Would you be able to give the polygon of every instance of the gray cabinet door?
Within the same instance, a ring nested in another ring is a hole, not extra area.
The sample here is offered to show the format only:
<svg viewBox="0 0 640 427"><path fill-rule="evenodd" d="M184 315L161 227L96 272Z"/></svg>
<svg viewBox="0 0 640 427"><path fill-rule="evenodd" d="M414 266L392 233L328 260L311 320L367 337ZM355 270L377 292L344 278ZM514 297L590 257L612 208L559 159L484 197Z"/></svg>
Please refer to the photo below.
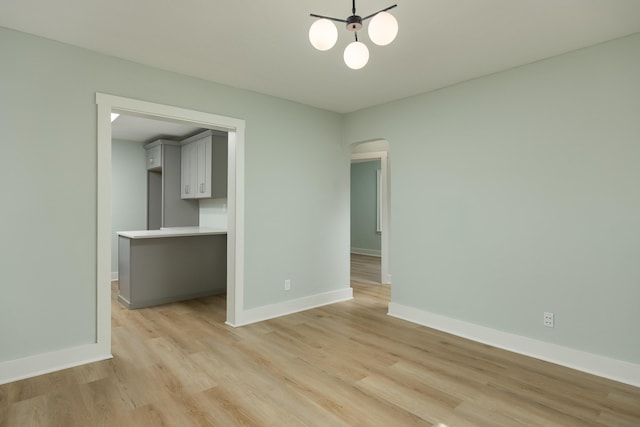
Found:
<svg viewBox="0 0 640 427"><path fill-rule="evenodd" d="M162 201L162 227L195 226L199 224L199 206L197 200L182 200L181 195L181 147L174 145L163 145Z"/></svg>

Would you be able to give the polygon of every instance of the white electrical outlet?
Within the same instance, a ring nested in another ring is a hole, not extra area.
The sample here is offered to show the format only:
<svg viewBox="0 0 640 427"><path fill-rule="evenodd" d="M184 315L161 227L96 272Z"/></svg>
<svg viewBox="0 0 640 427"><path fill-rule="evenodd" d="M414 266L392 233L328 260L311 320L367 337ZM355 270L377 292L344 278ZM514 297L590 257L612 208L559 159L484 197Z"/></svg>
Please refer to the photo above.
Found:
<svg viewBox="0 0 640 427"><path fill-rule="evenodd" d="M543 317L543 322L544 326L553 328L554 326L554 313L550 312L544 312Z"/></svg>
<svg viewBox="0 0 640 427"><path fill-rule="evenodd" d="M291 281L290 279L286 279L284 282L284 290L287 291L291 289Z"/></svg>

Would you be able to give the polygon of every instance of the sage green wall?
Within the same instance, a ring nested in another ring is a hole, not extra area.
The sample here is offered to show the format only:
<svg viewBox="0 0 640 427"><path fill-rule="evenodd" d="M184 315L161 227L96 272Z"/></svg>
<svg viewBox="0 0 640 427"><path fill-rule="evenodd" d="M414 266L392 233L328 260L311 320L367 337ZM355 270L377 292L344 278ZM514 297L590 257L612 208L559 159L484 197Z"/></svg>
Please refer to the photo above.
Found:
<svg viewBox="0 0 640 427"><path fill-rule="evenodd" d="M379 254L381 249L381 236L377 229L377 171L380 170L381 164L380 160L362 162L354 162L351 166L351 249L364 249Z"/></svg>
<svg viewBox="0 0 640 427"><path fill-rule="evenodd" d="M393 265L393 302L480 325L634 363L640 363L640 340L636 339L640 316L640 39L638 34L411 98L350 114L345 123L345 143L380 138L388 139L393 153L391 261ZM556 327L552 329L541 326L543 311L556 312Z"/></svg>
<svg viewBox="0 0 640 427"><path fill-rule="evenodd" d="M111 245L111 273L118 273L118 231L137 230L144 230L147 226L147 173L145 165L146 161L146 153L143 147L145 143L113 139L112 144L112 152L111 225L112 234Z"/></svg>
<svg viewBox="0 0 640 427"><path fill-rule="evenodd" d="M0 362L94 342L96 325L96 117L95 92L100 92L212 113L246 120L245 191L245 309L349 287L349 204L348 185L350 152L341 145L342 116L272 97L166 72L0 27L0 125L3 151L0 161L0 186L5 202L0 212L2 231L0 242L0 269L3 283L0 309ZM283 280L292 279L292 290L284 293Z"/></svg>

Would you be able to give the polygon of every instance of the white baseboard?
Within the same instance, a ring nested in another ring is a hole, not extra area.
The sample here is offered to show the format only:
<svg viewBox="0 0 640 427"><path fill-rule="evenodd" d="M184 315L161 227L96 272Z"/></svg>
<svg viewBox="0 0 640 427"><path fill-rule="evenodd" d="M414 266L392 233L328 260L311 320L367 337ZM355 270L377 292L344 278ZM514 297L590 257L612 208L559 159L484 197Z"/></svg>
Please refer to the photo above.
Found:
<svg viewBox="0 0 640 427"><path fill-rule="evenodd" d="M241 326L266 320L322 306L353 299L353 292L351 287L347 288L310 296L256 308L245 310L240 317L240 322L231 326Z"/></svg>
<svg viewBox="0 0 640 427"><path fill-rule="evenodd" d="M635 386L640 388L640 365L582 351L485 327L424 311L392 302L389 306L388 315L395 317L465 338L482 343L553 363Z"/></svg>
<svg viewBox="0 0 640 427"><path fill-rule="evenodd" d="M0 384L3 384L57 371L85 364L99 361L109 359L113 357L109 352L105 353L102 345L96 344L85 345L61 350L27 357L4 362L0 362Z"/></svg>
<svg viewBox="0 0 640 427"><path fill-rule="evenodd" d="M115 272L111 272L111 281L117 281L119 277L119 273L117 271Z"/></svg>
<svg viewBox="0 0 640 427"><path fill-rule="evenodd" d="M363 248L356 248L352 247L349 252L356 254L372 256L381 257L381 252L380 250L376 250Z"/></svg>

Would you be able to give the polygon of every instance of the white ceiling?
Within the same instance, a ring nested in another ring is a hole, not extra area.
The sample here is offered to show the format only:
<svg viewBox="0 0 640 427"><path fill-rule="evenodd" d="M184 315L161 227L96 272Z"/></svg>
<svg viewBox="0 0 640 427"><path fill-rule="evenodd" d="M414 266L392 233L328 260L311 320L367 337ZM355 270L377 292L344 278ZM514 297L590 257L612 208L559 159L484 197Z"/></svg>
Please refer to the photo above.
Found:
<svg viewBox="0 0 640 427"><path fill-rule="evenodd" d="M308 13L344 18L351 14L351 1L345 0L68 0L1 0L0 5L0 25L141 63L342 113L349 112L507 69L640 31L640 0L361 0L356 2L358 15L364 16L395 3L399 6L391 11L397 18L400 29L397 39L389 46L381 47L371 44L364 30L359 36L370 48L370 62L363 70L350 70L343 64L342 51L353 35L340 27L338 44L327 53L314 50L308 40L308 29L313 20Z"/></svg>
<svg viewBox="0 0 640 427"><path fill-rule="evenodd" d="M187 125L160 120L124 114L120 114L111 124L112 135L112 139L116 139L140 142L151 142L157 139L180 140L197 133L203 129Z"/></svg>

